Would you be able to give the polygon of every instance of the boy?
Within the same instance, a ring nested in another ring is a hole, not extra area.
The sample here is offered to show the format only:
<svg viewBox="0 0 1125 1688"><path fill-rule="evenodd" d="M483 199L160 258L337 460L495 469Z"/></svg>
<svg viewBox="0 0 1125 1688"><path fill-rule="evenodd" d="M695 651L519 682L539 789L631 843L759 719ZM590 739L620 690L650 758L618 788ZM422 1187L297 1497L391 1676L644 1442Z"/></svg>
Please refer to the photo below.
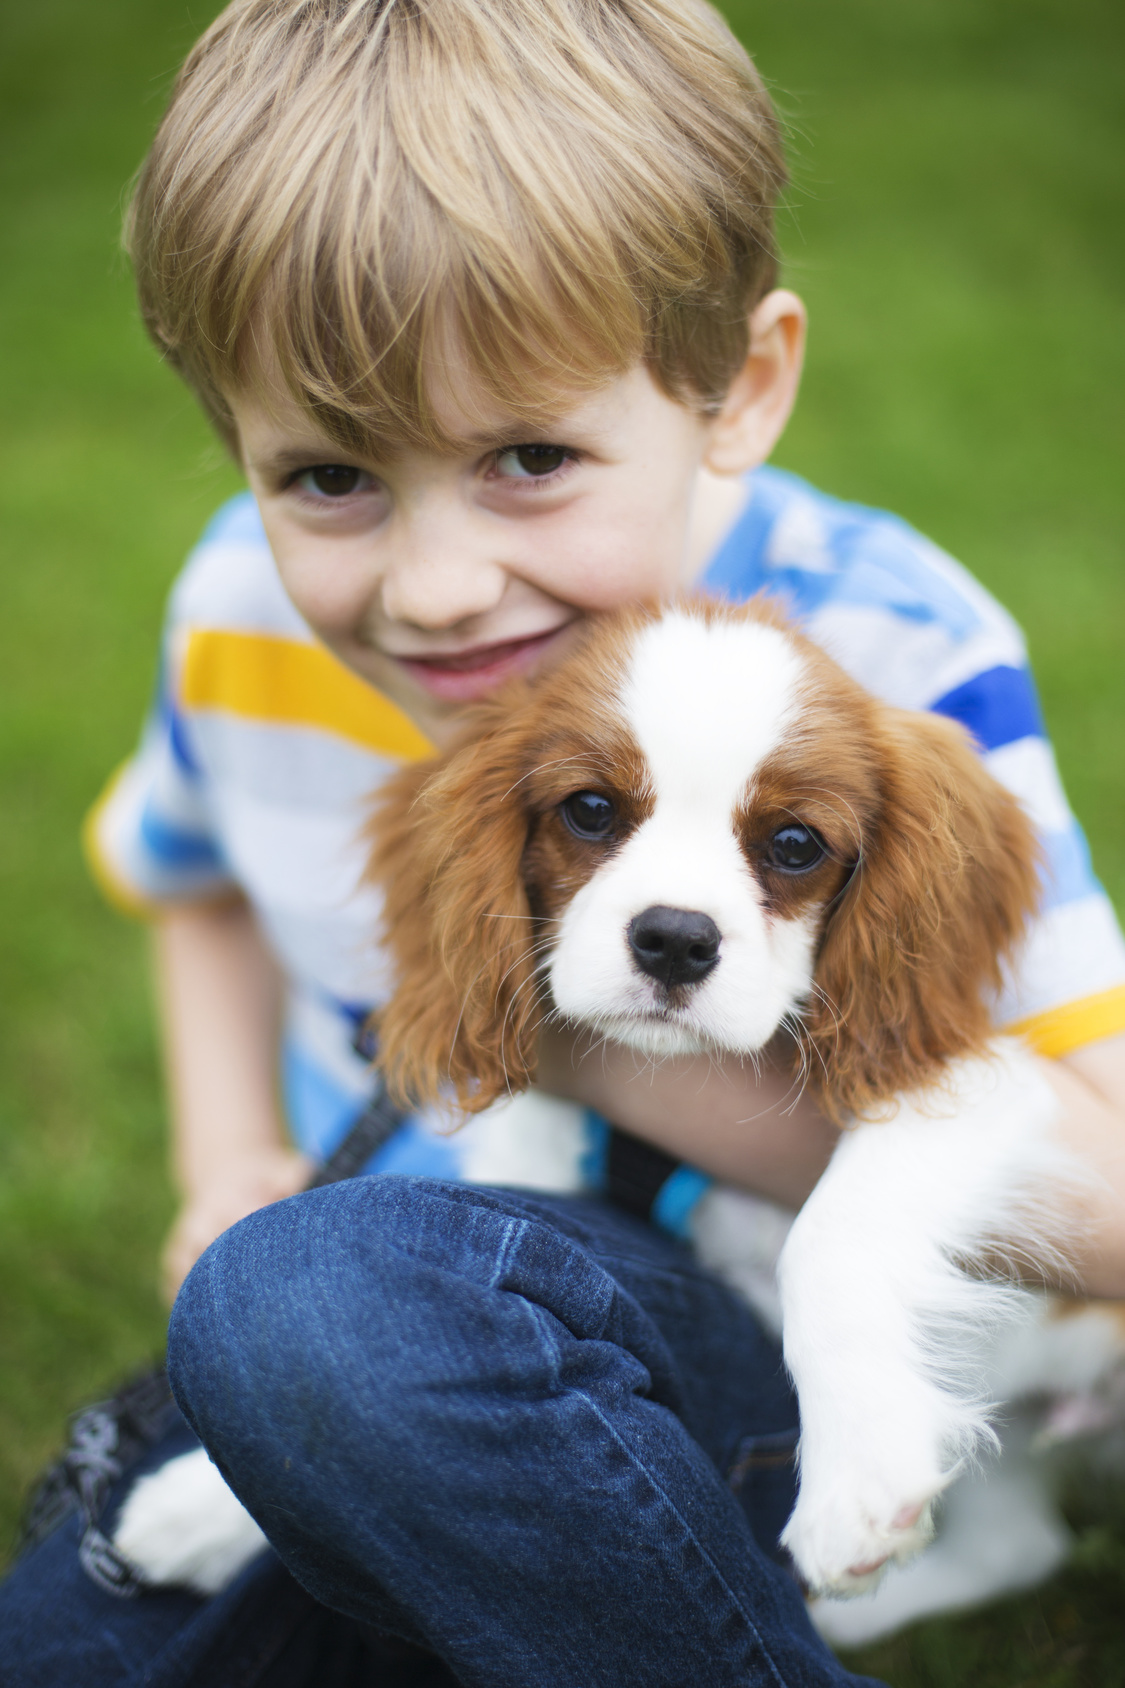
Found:
<svg viewBox="0 0 1125 1688"><path fill-rule="evenodd" d="M215 522L173 596L159 710L91 828L103 873L132 899L165 908L158 930L184 1204L167 1258L173 1289L196 1258L231 1223L298 1189L310 1162L287 1148L274 1092L279 969L285 980L286 1105L303 1152L322 1158L363 1105L365 1065L350 1050L353 1032L386 993L357 836L369 792L394 759L444 739L467 706L511 672L551 662L585 614L685 585L745 597L763 583L787 595L813 633L866 683L894 701L958 715L1042 825L1050 871L1042 914L998 1018L1022 1027L1056 1063L1069 1137L1105 1174L1102 1221L1081 1262L1094 1291L1120 1293L1125 1280L1114 1128L1125 1120L1125 947L1067 812L1009 618L958 567L891 518L837 504L762 464L797 390L804 311L775 283L771 211L784 177L775 122L756 74L716 16L692 0L244 0L227 9L189 58L136 196L131 233L146 320L245 466L255 501L237 500ZM83 1584L63 1530L18 1569L5 1604L9 1654L28 1661L24 1680L488 1683L850 1681L811 1636L793 1586L770 1560L787 1492L770 1486L768 1461L792 1452L794 1411L773 1350L727 1293L695 1271L674 1244L592 1198L553 1193L551 1169L528 1178L533 1194L478 1190L474 1129L448 1139L409 1121L373 1163L385 1175L260 1212L221 1239L188 1283L172 1324L170 1359L182 1404L289 1569L267 1557L212 1602L147 1594L133 1606ZM779 1120L785 1082L674 1063L642 1087L624 1052L544 1050L544 1084L707 1171L796 1204L817 1179L833 1134L805 1104ZM16 1585L27 1618L12 1641Z"/></svg>

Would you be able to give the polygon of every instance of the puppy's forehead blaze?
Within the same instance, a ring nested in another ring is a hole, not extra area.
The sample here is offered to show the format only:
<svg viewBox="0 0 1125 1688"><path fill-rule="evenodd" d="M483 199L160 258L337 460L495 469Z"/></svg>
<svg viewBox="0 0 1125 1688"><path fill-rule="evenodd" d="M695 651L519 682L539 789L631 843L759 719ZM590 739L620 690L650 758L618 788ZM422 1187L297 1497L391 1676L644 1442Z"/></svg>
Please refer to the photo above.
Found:
<svg viewBox="0 0 1125 1688"><path fill-rule="evenodd" d="M806 665L794 642L779 628L748 618L712 619L677 611L641 629L632 643L620 694L623 713L651 772L657 797L703 801L710 809L718 799L732 809L749 781L778 745L798 712Z"/></svg>

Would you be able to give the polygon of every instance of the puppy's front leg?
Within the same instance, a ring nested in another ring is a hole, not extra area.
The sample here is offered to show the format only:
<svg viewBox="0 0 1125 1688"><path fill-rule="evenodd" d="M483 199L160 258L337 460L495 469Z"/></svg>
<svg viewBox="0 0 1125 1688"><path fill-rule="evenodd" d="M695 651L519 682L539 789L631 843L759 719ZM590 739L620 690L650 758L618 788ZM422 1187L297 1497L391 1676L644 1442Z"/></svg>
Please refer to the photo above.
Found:
<svg viewBox="0 0 1125 1688"><path fill-rule="evenodd" d="M906 1559L926 1542L931 1530L931 1503L989 1431L980 1380L984 1345L999 1321L1019 1312L1021 1292L967 1275L964 1268L988 1244L1018 1239L1022 1258L1050 1228L1049 1193L1075 1180L1070 1162L1050 1141L1056 1099L1031 1060L1015 1045L999 1043L990 1059L957 1062L940 1089L901 1099L886 1119L846 1130L827 1171L794 1223L779 1263L785 1356L797 1388L801 1410L800 1494L782 1539L813 1591L840 1594L869 1588L889 1561Z"/></svg>

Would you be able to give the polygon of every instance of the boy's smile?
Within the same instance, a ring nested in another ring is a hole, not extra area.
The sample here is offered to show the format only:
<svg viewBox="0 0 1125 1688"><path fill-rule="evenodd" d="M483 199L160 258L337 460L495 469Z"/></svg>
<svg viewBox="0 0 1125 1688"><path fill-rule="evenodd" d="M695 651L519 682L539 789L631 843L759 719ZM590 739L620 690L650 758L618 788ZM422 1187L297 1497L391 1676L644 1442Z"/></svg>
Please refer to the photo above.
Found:
<svg viewBox="0 0 1125 1688"><path fill-rule="evenodd" d="M747 433L744 414L764 409L775 384L767 374L734 404L741 438L732 453L729 416L709 417L664 395L642 364L546 414L534 428L501 412L479 392L454 355L431 385L432 402L452 450L406 447L382 461L346 452L324 435L278 379L267 384L265 396L240 392L230 397L246 469L283 584L309 626L345 664L400 705L431 738L442 742L466 708L511 676L563 652L568 628L587 615L648 598L662 598L690 586L741 508L745 495L740 471L763 459L773 441L772 415ZM773 367L769 354L749 361Z"/></svg>
<svg viewBox="0 0 1125 1688"><path fill-rule="evenodd" d="M511 674L534 665L553 648L571 623L567 623L561 628L528 638L474 646L455 655L432 657L398 657L398 662L433 698L455 703L474 700L496 687Z"/></svg>

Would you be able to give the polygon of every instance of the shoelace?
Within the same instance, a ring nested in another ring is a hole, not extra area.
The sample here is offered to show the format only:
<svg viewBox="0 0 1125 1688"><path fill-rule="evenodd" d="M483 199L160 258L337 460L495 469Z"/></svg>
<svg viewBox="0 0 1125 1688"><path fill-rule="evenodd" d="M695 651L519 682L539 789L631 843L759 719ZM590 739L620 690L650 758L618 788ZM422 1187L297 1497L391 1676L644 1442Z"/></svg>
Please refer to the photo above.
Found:
<svg viewBox="0 0 1125 1688"><path fill-rule="evenodd" d="M46 1474L28 1509L22 1547L33 1547L46 1538L68 1515L77 1511L85 1524L78 1551L82 1567L97 1585L120 1597L131 1598L140 1592L144 1582L97 1526L110 1486L155 1444L176 1419L176 1407L162 1366L131 1380L115 1397L86 1408L71 1420L68 1449Z"/></svg>

